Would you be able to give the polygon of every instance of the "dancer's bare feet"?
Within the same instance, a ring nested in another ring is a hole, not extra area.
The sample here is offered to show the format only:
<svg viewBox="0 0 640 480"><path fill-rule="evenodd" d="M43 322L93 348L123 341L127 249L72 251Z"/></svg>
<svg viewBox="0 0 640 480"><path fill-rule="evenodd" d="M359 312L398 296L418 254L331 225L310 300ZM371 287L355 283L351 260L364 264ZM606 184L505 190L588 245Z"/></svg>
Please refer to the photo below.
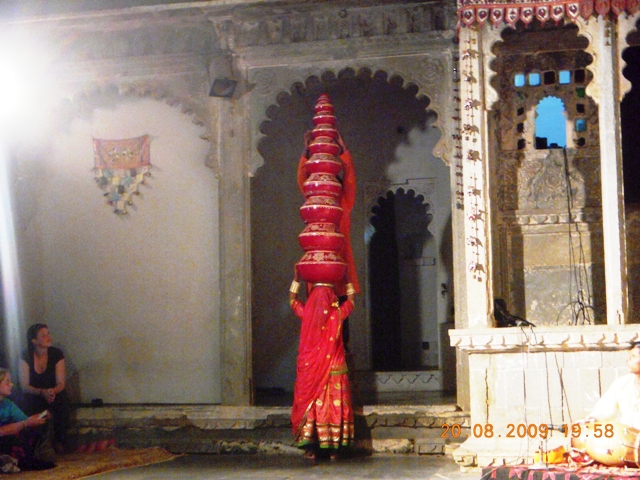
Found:
<svg viewBox="0 0 640 480"><path fill-rule="evenodd" d="M311 461L315 461L317 457L315 451L312 449L306 449L303 455L303 459L304 458Z"/></svg>

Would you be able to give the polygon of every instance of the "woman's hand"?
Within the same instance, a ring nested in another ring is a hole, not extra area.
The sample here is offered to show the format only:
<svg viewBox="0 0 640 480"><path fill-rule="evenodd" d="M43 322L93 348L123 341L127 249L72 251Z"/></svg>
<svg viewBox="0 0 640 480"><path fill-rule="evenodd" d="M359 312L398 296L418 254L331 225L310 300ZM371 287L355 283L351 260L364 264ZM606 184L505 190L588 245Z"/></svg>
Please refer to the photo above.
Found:
<svg viewBox="0 0 640 480"><path fill-rule="evenodd" d="M337 138L337 144L341 147L341 151L339 153L340 155L346 151L348 150L346 145L340 133L338 131Z"/></svg>
<svg viewBox="0 0 640 480"><path fill-rule="evenodd" d="M43 389L42 391L42 395L45 400L50 404L54 402L55 400L56 394L53 388L49 389Z"/></svg>
<svg viewBox="0 0 640 480"><path fill-rule="evenodd" d="M45 411L46 415L42 415L42 413L33 415L27 418L24 422L26 427L36 427L45 424L50 415L49 411Z"/></svg>
<svg viewBox="0 0 640 480"><path fill-rule="evenodd" d="M308 148L310 143L312 139L312 135L310 130L309 130L305 132L304 137L304 147L302 155L303 157L308 158L310 157Z"/></svg>

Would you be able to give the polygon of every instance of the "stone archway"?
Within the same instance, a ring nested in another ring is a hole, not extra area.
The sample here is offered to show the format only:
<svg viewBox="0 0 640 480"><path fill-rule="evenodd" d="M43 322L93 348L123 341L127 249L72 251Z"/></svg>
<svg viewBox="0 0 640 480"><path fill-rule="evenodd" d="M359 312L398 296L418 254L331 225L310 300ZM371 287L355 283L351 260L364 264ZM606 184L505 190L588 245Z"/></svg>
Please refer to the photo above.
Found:
<svg viewBox="0 0 640 480"><path fill-rule="evenodd" d="M251 336L257 333L250 322L256 323L255 306L260 301L272 302L274 311L282 317L289 308L278 301L290 282L276 279L282 284L273 298L262 299L251 290L255 283L249 277L257 260L253 257L250 230L255 212L251 210L253 178L260 179L259 169L266 162L259 147L264 135L264 120L277 114L279 102L287 102L292 84L304 89L312 78L322 79L325 72L338 72L350 66L355 72L365 67L374 72L387 72L387 78L397 77L416 86L417 93L427 95L431 102L429 106L438 116L434 125L440 133L438 143L429 149L448 166L453 165L458 140L454 123L449 120L459 115L460 107L456 84L457 46L454 41L455 33L452 29L425 34L397 35L392 31L390 38L377 37L375 49L370 38L346 38L337 42L325 39L290 40L283 49L283 42L288 36L264 39L258 48L253 48L254 37L239 36L242 31L235 29L235 20L231 18L215 28L233 55L233 66L240 78L238 93L230 100L214 99L210 101L212 121L218 132L216 143L220 165L221 191L221 245L222 257L221 298L224 339L222 353L225 369L222 380L225 403L238 404L251 401L250 392L260 385L252 369L259 363L250 359L257 352ZM297 161L300 150L298 134L291 143L278 145L280 155L286 162ZM450 228L453 232L464 227L464 212L459 208L452 211ZM464 239L453 236L453 250L464 251ZM464 279L464 262L455 262L456 278ZM457 290L456 302L465 295L464 288ZM453 172L446 188L454 189ZM261 236L260 241L270 240L270 234ZM286 324L278 324L278 328L288 328ZM247 222L238 222L238 218L245 218ZM272 282L271 277L259 281ZM274 207L281 207L269 198ZM456 312L464 310L456 306Z"/></svg>
<svg viewBox="0 0 640 480"><path fill-rule="evenodd" d="M328 93L336 110L338 127L355 160L359 191L352 218L352 240L361 282L364 286L366 265L365 224L359 220L366 217L367 185L398 185L416 178L431 179L440 175L446 193L438 199L441 216L441 229L450 225L451 197L449 187L449 167L432 154L441 139L440 129L436 128L437 116L430 108L430 99L419 95L417 86L380 70L375 72L365 68L356 71L347 67L336 74L330 71L320 76L311 76L304 83L295 83L290 91L277 94L277 104L266 108L267 120L259 127L264 136L257 149L265 160L251 181L252 278L253 368L254 384L259 391L290 391L294 380L297 348L298 322L289 311L285 296L295 263L303 252L297 244L297 235L304 227L297 211L303 201L296 184L296 168L303 145L304 132L312 127L313 106L320 93ZM355 312L350 319L351 346L357 370L369 370L371 366L371 339L368 297L366 293L358 298Z"/></svg>

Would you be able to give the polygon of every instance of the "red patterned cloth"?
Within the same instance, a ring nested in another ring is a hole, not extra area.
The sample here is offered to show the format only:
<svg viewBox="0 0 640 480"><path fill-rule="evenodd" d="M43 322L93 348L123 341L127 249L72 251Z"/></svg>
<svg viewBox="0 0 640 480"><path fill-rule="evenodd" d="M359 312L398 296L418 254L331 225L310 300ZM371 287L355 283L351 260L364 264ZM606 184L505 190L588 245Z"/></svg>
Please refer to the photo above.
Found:
<svg viewBox="0 0 640 480"><path fill-rule="evenodd" d="M350 313L355 305L348 300L338 306L334 291L330 287L318 286L313 289L305 305L297 299L292 302L292 310L302 321L294 391L294 399L291 418L294 437L297 446L318 445L322 448L335 448L352 445L353 439L353 411L342 334L342 322Z"/></svg>
<svg viewBox="0 0 640 480"><path fill-rule="evenodd" d="M632 479L636 480L640 479L640 469L634 468L595 466L583 467L577 468L564 465L551 465L546 469L533 469L531 465L522 465L518 466L489 467L482 470L482 479L511 480L628 480Z"/></svg>
<svg viewBox="0 0 640 480"><path fill-rule="evenodd" d="M127 213L127 206L133 204L133 196L139 194L139 185L145 184L145 177L150 176L150 170L149 135L134 138L117 140L93 139L96 182L104 192L103 194L106 198L107 204L114 207L114 213L122 215Z"/></svg>

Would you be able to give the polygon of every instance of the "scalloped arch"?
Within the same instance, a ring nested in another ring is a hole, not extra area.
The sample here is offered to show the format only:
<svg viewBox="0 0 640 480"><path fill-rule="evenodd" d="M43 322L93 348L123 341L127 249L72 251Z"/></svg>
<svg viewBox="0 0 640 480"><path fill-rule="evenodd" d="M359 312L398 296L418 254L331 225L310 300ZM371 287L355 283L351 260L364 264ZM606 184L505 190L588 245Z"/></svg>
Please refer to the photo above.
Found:
<svg viewBox="0 0 640 480"><path fill-rule="evenodd" d="M172 107L180 106L181 112L186 115L191 117L192 123L199 126L204 127L206 123L203 109L192 99L174 95L160 86L147 83L140 84L127 84L123 85L111 84L87 87L75 93L72 97L70 101L74 114L81 116L89 110L100 106L106 97L122 97L131 96L143 98L147 98L163 102Z"/></svg>
<svg viewBox="0 0 640 480"><path fill-rule="evenodd" d="M430 181L419 182L403 184L383 185L368 185L365 194L365 213L369 219L375 216L374 208L379 205L379 199L385 199L389 193L394 195L403 194L413 198L417 201L422 196L421 203L428 206L427 213L432 216L434 215L434 205L431 199L431 196L434 190L434 184ZM434 226L433 222L430 220L427 228L430 234L434 235L437 233L431 230Z"/></svg>
<svg viewBox="0 0 640 480"><path fill-rule="evenodd" d="M486 33L483 40L488 42L488 46L483 48L486 56L485 64L489 66L490 75L487 83L488 87L487 98L488 109L493 109L498 101L500 100L497 85L499 81L499 72L496 71L496 63L498 55L495 53L495 49L498 45L507 42L503 35L506 31L516 31L517 29L503 23L500 28L492 29ZM553 27L559 29L577 27L577 38L582 37L588 42L584 50L595 58L594 53L590 47L592 44L592 38L589 32L585 31L583 22L579 19L574 22L567 22L562 25ZM594 75L595 73L595 61L585 67L588 70ZM534 24L540 24L539 20L534 20Z"/></svg>
<svg viewBox="0 0 640 480"><path fill-rule="evenodd" d="M619 95L619 101L623 100L626 94L630 92L632 86L631 82L627 79L623 73L625 68L627 67L627 63L623 55L624 50L632 45L629 42L629 38L634 36L638 38L640 30L640 12L628 18L622 17L618 20L619 37L624 44L619 47L620 54L619 71L620 88Z"/></svg>
<svg viewBox="0 0 640 480"><path fill-rule="evenodd" d="M289 79L288 88L280 86L264 89L261 93L270 97L263 115L258 121L258 131L262 134L261 141L267 136L263 130L264 124L269 122L275 111L285 104L292 95L315 90L320 94L324 81L325 86L336 84L349 75L349 78L357 78L364 75L371 80L378 79L412 94L418 102L428 100L427 116L432 120L430 125L438 129L440 137L433 149L433 155L443 160L445 164L450 165L451 161L449 154L452 150L450 137L447 133L446 124L442 119L446 117L448 105L442 102L440 97L445 97L444 92L430 93L438 83L442 84L442 78L446 74L444 62L439 58L426 56L420 60L422 68L419 73L403 73L403 70L380 66L360 66L356 69L350 66L345 66L341 68L323 68L313 73L303 72L297 73L293 79ZM275 75L269 78L272 82L277 82Z"/></svg>
<svg viewBox="0 0 640 480"><path fill-rule="evenodd" d="M215 146L213 141L215 137L210 129L209 124L206 120L207 116L206 100L182 95L176 95L163 86L145 82L146 83L125 84L120 85L112 83L98 86L94 85L81 89L73 94L66 105L61 104L57 113L58 117L63 117L69 120L89 116L92 110L104 104L106 99L131 97L146 98L162 102L172 107L179 107L181 112L189 117L193 124L203 128L203 132L199 137L210 144L207 156L204 160L205 165L213 168L215 164Z"/></svg>

